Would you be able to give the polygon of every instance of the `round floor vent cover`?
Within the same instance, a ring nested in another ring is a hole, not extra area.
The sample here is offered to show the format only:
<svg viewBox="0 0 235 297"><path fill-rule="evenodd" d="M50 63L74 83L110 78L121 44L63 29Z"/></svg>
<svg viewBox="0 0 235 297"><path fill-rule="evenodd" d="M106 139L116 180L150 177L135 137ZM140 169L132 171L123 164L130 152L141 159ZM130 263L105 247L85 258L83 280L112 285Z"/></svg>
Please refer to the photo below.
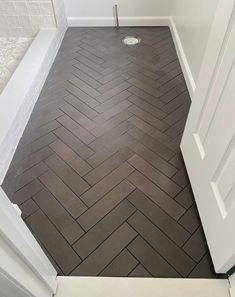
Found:
<svg viewBox="0 0 235 297"><path fill-rule="evenodd" d="M125 45L131 45L129 46L139 44L141 40L142 39L131 36L127 36L122 40Z"/></svg>

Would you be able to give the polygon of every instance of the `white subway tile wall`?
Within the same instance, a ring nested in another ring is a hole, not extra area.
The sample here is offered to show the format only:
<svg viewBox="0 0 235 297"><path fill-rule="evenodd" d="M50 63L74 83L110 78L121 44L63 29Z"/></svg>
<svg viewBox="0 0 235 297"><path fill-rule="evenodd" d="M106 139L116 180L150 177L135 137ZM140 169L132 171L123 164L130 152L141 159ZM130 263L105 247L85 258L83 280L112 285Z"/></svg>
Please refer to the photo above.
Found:
<svg viewBox="0 0 235 297"><path fill-rule="evenodd" d="M38 0L33 1L27 0L15 0L11 1L5 0L0 0L0 37L31 37L35 35L41 28L55 28L56 24L56 20L55 20L52 2L54 0L46 0L42 1ZM62 1L61 0L55 0L55 7L57 3ZM64 7L63 9L63 15L64 13Z"/></svg>
<svg viewBox="0 0 235 297"><path fill-rule="evenodd" d="M67 21L66 12L65 14L64 0L54 0L54 6L56 18L56 25L59 27L66 27L68 26Z"/></svg>

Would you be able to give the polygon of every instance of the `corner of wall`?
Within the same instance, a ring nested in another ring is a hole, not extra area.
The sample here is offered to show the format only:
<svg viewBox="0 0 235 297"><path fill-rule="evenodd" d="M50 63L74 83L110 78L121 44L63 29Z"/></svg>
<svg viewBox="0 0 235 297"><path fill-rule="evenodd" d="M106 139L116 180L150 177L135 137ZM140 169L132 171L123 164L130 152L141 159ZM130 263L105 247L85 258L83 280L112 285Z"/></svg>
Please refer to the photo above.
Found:
<svg viewBox="0 0 235 297"><path fill-rule="evenodd" d="M195 84L194 78L191 71L190 66L188 61L182 44L176 26L172 17L170 17L169 20L169 25L176 49L177 53L180 63L188 89L191 99L193 98L195 92L196 86L196 82Z"/></svg>

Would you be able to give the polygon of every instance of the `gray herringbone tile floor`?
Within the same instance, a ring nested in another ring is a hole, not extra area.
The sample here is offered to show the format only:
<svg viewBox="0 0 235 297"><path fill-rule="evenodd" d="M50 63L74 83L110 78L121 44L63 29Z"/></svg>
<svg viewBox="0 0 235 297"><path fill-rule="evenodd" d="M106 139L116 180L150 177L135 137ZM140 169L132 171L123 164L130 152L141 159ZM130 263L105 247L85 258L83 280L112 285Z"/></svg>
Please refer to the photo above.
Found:
<svg viewBox="0 0 235 297"><path fill-rule="evenodd" d="M167 277L215 277L204 236L180 151L179 145L190 105L190 100L171 36L168 27L160 28L123 28L118 31L112 28L70 28L67 33L30 119L4 182L4 188L13 202L18 204L22 211L24 219L60 273L65 275ZM122 44L122 39L127 35L133 35L141 38L141 45L129 47Z"/></svg>

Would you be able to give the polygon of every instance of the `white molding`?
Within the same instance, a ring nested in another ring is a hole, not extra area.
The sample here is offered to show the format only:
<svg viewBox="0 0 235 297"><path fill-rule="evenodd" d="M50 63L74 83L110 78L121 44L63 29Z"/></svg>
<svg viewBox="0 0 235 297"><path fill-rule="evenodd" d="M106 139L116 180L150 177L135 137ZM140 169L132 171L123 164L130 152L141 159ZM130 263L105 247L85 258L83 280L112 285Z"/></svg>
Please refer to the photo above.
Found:
<svg viewBox="0 0 235 297"><path fill-rule="evenodd" d="M177 53L180 63L184 76L190 95L191 99L193 98L195 92L196 86L189 64L182 44L177 30L176 26L172 17L169 17L169 27L171 31L174 42L176 49Z"/></svg>
<svg viewBox="0 0 235 297"><path fill-rule="evenodd" d="M13 279L3 271L2 271L0 267L0 284L1 292L2 296L7 297L17 296L18 297L33 297L33 295L20 285L17 281L18 280Z"/></svg>
<svg viewBox="0 0 235 297"><path fill-rule="evenodd" d="M1 105L0 114L0 167L0 186L3 181L21 137L29 119L32 111L51 67L61 43L67 27L64 25L57 29L44 29L40 30L6 86L0 96Z"/></svg>
<svg viewBox="0 0 235 297"><path fill-rule="evenodd" d="M71 27L111 27L115 26L115 22L114 17L68 17L67 22L68 20L68 25ZM169 24L169 18L171 18L167 16L159 17L142 17L138 16L140 17L121 17L119 18L120 26L168 26Z"/></svg>

